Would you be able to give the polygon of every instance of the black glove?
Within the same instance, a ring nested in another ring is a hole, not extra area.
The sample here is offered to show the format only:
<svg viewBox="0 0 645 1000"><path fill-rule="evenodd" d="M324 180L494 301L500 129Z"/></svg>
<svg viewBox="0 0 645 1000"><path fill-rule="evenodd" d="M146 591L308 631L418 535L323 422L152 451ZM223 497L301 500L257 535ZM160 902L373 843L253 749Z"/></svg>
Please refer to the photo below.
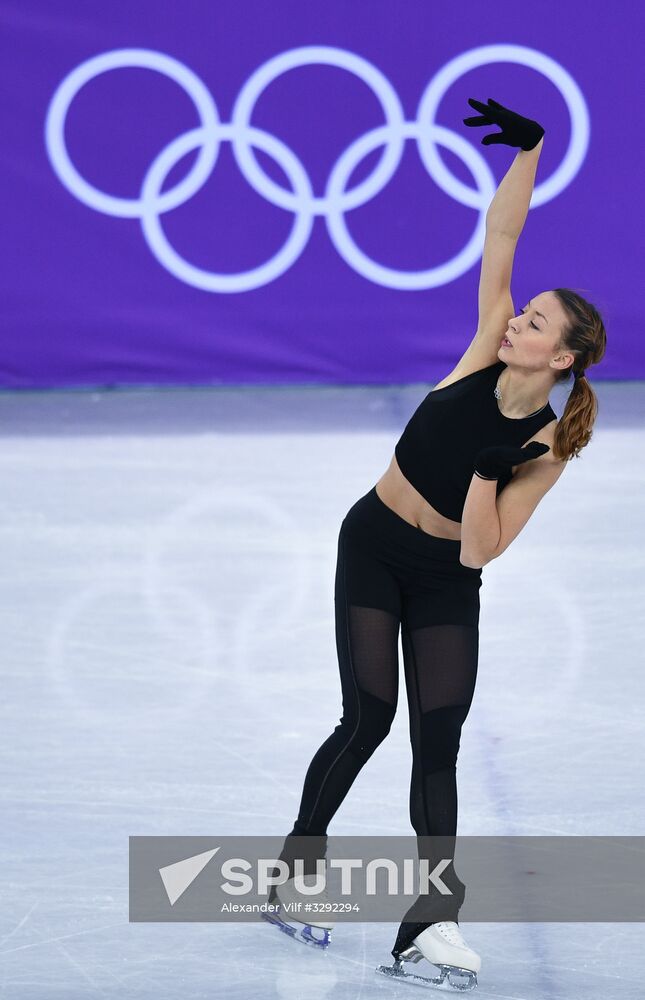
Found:
<svg viewBox="0 0 645 1000"><path fill-rule="evenodd" d="M524 117L508 109L492 99L488 98L488 105L469 97L468 103L481 115L463 119L464 124L470 127L484 125L498 125L503 131L486 135L482 140L482 144L487 145L501 143L516 147L520 147L524 150L531 150L536 146L544 134L544 128L535 121Z"/></svg>
<svg viewBox="0 0 645 1000"><path fill-rule="evenodd" d="M524 447L503 445L487 447L479 451L475 460L475 472L481 479L496 480L511 473L513 467L539 457L550 450L549 446L541 442L533 441Z"/></svg>

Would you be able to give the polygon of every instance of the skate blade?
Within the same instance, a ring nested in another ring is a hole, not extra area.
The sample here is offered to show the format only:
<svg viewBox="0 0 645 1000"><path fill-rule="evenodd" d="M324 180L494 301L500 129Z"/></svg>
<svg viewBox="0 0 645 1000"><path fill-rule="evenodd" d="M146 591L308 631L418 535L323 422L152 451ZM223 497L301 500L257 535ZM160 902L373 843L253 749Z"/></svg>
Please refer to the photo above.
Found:
<svg viewBox="0 0 645 1000"><path fill-rule="evenodd" d="M319 928L304 924L297 926L292 925L285 921L276 913L263 912L261 915L262 919L276 926L282 931L295 940L301 943L315 947L324 950L329 946L331 931L326 928Z"/></svg>
<svg viewBox="0 0 645 1000"><path fill-rule="evenodd" d="M375 971L391 978L405 980L415 985L447 991L451 990L462 991L469 991L477 987L477 974L473 971L451 966L440 965L436 966L440 970L440 974L437 978L421 976L415 973L408 973L403 970L401 961L395 961L392 966L378 966Z"/></svg>

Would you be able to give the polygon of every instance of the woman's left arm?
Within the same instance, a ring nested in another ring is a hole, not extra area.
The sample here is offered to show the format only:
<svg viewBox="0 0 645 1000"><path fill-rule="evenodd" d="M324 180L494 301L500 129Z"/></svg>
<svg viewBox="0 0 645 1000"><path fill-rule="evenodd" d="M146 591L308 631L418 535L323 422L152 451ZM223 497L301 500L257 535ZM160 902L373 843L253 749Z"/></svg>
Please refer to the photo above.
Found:
<svg viewBox="0 0 645 1000"><path fill-rule="evenodd" d="M497 479L485 480L473 473L462 515L460 562L472 568L480 568L504 552L526 524L542 499L560 477L567 462L554 460L549 453L520 466L510 482L497 498L496 493Z"/></svg>
<svg viewBox="0 0 645 1000"><path fill-rule="evenodd" d="M531 151L519 151L499 185L487 211L486 220L486 232L502 234L518 241L525 224L533 191L538 163L544 140L542 138Z"/></svg>
<svg viewBox="0 0 645 1000"><path fill-rule="evenodd" d="M520 148L498 187L486 213L486 232L481 265L478 295L478 322L476 335L468 350L468 362L483 367L495 360L499 349L499 339L514 311L510 287L516 247L527 217L533 192L538 163L543 144L544 129L539 123L518 114L491 99L485 104L470 97L468 104L480 114L462 120L467 126L473 128L498 126L502 131L486 134L482 140L482 145L502 144Z"/></svg>

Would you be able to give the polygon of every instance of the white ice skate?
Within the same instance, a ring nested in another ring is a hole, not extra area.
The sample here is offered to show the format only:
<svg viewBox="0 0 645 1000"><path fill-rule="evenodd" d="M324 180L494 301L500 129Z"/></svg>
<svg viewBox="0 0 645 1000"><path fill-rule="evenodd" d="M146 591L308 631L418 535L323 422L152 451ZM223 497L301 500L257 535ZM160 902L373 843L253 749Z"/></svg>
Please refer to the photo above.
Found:
<svg viewBox="0 0 645 1000"><path fill-rule="evenodd" d="M294 880L290 879L284 884L277 886L275 903L279 903L279 909L262 913L263 919L273 924L296 940L324 949L329 947L331 932L335 924L324 913L308 912L304 909L307 901L317 904L326 904L330 902L326 889L306 898L294 888Z"/></svg>
<svg viewBox="0 0 645 1000"><path fill-rule="evenodd" d="M465 943L456 921L441 921L430 925L417 936L409 947L400 953L392 966L379 966L375 971L397 979L402 979L421 986L447 990L451 989L463 991L474 989L477 985L477 975L481 967L481 957ZM404 971L402 967L404 961L419 962L423 957L440 969L440 975L434 978L426 977Z"/></svg>

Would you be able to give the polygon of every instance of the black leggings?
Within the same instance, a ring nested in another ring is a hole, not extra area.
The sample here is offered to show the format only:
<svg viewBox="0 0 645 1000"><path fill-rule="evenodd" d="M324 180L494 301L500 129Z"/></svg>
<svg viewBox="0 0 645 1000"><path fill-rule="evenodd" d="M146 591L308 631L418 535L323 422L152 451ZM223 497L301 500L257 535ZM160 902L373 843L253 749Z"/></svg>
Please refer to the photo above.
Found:
<svg viewBox="0 0 645 1000"><path fill-rule="evenodd" d="M326 835L328 825L360 771L389 732L396 710L399 678L398 637L401 632L413 761L410 791L410 821L417 836L455 836L457 825L456 765L461 731L472 701L477 673L481 569L468 568L459 563L460 541L432 536L404 520L381 500L374 487L353 505L343 520L339 536L335 584L336 641L342 689L343 711L339 724L316 752L306 773L298 817L290 835ZM400 951L424 925L407 924L396 940ZM457 893L455 913L464 898ZM456 890L466 888L457 879Z"/></svg>

